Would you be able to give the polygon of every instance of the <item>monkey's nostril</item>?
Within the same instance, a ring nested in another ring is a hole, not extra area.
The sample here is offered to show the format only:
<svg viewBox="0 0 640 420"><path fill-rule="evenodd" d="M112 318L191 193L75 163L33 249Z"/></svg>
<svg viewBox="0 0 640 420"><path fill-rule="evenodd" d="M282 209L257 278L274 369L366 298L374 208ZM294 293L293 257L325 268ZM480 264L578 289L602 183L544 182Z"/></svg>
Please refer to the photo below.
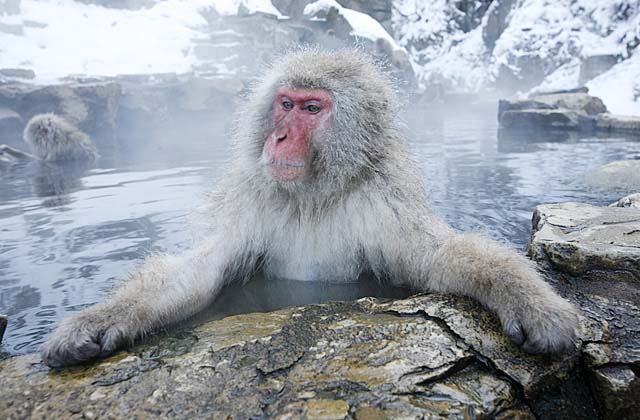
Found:
<svg viewBox="0 0 640 420"><path fill-rule="evenodd" d="M278 136L276 139L277 142L279 143L283 141L287 138L287 135L285 134Z"/></svg>

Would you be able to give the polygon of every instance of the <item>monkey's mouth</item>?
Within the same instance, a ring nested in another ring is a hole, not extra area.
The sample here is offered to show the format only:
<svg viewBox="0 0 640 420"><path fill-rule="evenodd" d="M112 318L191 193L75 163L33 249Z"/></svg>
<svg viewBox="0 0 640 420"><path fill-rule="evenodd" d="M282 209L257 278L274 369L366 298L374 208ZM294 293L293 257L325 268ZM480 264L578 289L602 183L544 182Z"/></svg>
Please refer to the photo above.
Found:
<svg viewBox="0 0 640 420"><path fill-rule="evenodd" d="M302 162L282 161L271 159L269 162L270 173L273 178L279 181L293 181L298 180L304 177L306 173L306 164Z"/></svg>
<svg viewBox="0 0 640 420"><path fill-rule="evenodd" d="M270 165L275 166L290 168L304 168L305 164L304 163L296 162L290 162L278 161L274 159L270 160Z"/></svg>

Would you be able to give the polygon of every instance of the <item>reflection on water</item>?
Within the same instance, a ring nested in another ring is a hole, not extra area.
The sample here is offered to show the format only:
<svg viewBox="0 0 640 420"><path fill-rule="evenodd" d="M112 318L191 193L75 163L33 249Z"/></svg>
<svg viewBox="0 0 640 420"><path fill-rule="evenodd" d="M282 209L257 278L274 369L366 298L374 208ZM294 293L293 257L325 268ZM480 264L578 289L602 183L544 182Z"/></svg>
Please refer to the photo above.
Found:
<svg viewBox="0 0 640 420"><path fill-rule="evenodd" d="M152 161L115 164L102 160L97 168L73 167L33 162L0 168L0 311L11 318L1 350L11 353L33 352L62 318L100 300L148 254L159 250L173 252L190 246L191 231L188 227L190 214L221 169L228 149L226 140L222 140L178 162L166 156ZM507 241L520 248L526 244L530 231L531 211L536 204L546 202L577 201L606 204L631 191L609 191L589 190L580 181L581 174L587 170L614 160L639 158L640 142L622 138L546 137L528 138L498 136L495 113L459 116L430 123L426 128L410 123L410 144L424 172L435 210L456 228L482 230L495 238ZM342 285L284 281L268 282L259 277L244 287L229 288L222 299L198 319L217 318L227 314L255 311L267 311L287 306L372 295L394 297L408 293L397 289L378 289L371 281Z"/></svg>

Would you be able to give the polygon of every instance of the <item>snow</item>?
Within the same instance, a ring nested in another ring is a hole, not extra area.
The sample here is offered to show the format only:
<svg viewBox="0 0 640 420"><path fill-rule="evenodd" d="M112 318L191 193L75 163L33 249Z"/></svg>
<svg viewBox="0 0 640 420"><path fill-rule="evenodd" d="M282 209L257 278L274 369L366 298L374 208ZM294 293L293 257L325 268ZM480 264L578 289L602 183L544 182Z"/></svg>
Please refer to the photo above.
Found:
<svg viewBox="0 0 640 420"><path fill-rule="evenodd" d="M590 93L602 99L610 112L615 114L640 115L640 51L630 58L616 65L608 71L587 83Z"/></svg>
<svg viewBox="0 0 640 420"><path fill-rule="evenodd" d="M594 94L601 95L606 104L616 112L637 113L638 86L632 79L640 79L640 73L635 60L627 60L640 34L640 0L525 0L513 1L512 9L505 11L505 27L492 48L485 43L483 36L490 22L488 18L489 12L481 13L482 1L475 2L476 20L471 22L471 28L464 28L464 16L455 3L444 0L394 0L393 35L409 53L421 87L428 88L435 84L454 92L476 94L495 90L506 75L514 80L516 90L523 92L578 87L581 57L604 54L618 56L625 60L605 75L600 76L589 84ZM488 9L494 10L499 3L495 2ZM617 85L612 82L617 78L621 78Z"/></svg>
<svg viewBox="0 0 640 420"><path fill-rule="evenodd" d="M348 22L353 29L350 35L369 39L375 42L377 39L382 38L386 40L392 45L394 49L402 49L378 21L368 15L342 6L334 0L320 0L307 5L304 10L305 16L312 16L321 11L328 11L334 7Z"/></svg>
<svg viewBox="0 0 640 420"><path fill-rule="evenodd" d="M538 86L533 89L529 93L560 90L565 89L572 89L580 86L579 80L581 60L576 57L565 64L559 67L545 78Z"/></svg>
<svg viewBox="0 0 640 420"><path fill-rule="evenodd" d="M193 58L190 54L190 40L197 35L196 27L207 24L198 11L207 1L185 1L169 0L159 3L152 8L135 11L112 9L78 3L68 0L23 0L21 4L21 15L11 18L46 23L46 28L24 27L24 37L0 33L0 48L2 55L2 67L20 67L33 69L38 77L37 82L51 82L58 78L73 74L106 75L145 73L180 72L188 71L193 63Z"/></svg>
<svg viewBox="0 0 640 420"><path fill-rule="evenodd" d="M384 38L395 48L407 50L421 87L435 86L458 93L482 93L495 91L504 74L511 73L520 93L579 87L580 62L583 57L599 54L616 55L622 62L587 84L593 94L601 97L612 112L639 114L640 78L640 52L633 53L636 40L640 38L640 0L517 0L506 14L505 28L492 46L487 46L484 37L490 21L481 1L470 2L476 14L466 16L449 0L393 0L393 37L371 16L343 7L334 0L319 0L304 7L307 17L334 8L351 24L353 36L373 40ZM34 69L37 83L55 83L67 75L93 75L112 76L121 74L180 73L192 71L199 63L193 52L196 42L210 38L212 29L202 15L213 7L222 16L236 15L241 10L251 13L261 12L284 18L269 0L164 0L147 9L135 10L113 9L67 0L22 0L19 15L0 15L0 23L22 29L22 35L0 32L0 67ZM231 72L223 60L219 63L207 63L225 74ZM493 2L489 10L495 9L499 3Z"/></svg>
<svg viewBox="0 0 640 420"><path fill-rule="evenodd" d="M269 0L167 0L159 2L150 9L128 10L106 8L95 5L78 3L71 0L22 0L21 5L21 14L12 16L0 16L0 23L17 24L29 21L45 24L45 28L25 26L23 36L0 32L0 44L1 68L29 68L34 70L37 76L36 83L55 83L60 78L75 74L109 76L121 74L140 74L174 72L180 73L190 71L197 62L192 53L193 40L199 38L207 23L200 12L213 6L220 15L236 14L241 3L250 12L265 12L281 17Z"/></svg>
<svg viewBox="0 0 640 420"><path fill-rule="evenodd" d="M280 18L283 17L277 9L275 8L270 0L216 0L212 1L204 2L210 5L213 4L217 12L222 15L236 15L241 5L250 13L260 12L274 15Z"/></svg>

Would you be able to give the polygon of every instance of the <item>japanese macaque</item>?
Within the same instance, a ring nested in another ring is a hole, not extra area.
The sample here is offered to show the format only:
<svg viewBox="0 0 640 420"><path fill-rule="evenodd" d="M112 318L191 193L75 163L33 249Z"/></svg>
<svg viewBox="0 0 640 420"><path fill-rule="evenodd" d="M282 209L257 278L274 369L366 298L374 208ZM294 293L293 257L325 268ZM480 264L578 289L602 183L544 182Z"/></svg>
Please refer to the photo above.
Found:
<svg viewBox="0 0 640 420"><path fill-rule="evenodd" d="M387 76L359 52L344 51L303 50L278 59L240 106L232 164L211 198L207 240L183 255L157 255L150 258L105 301L65 319L41 349L43 361L54 368L108 355L149 332L187 318L210 303L226 283L246 281L259 270L268 278L340 282L355 281L362 273L372 273L378 280L423 291L445 292L472 297L498 314L506 336L529 352L558 352L571 348L578 319L576 309L547 285L531 262L509 248L476 234L458 234L436 217L429 206L420 172L409 155L399 130L397 97Z"/></svg>
<svg viewBox="0 0 640 420"><path fill-rule="evenodd" d="M23 134L24 141L28 144L36 158L45 161L52 161L83 160L88 161L93 160L97 157L96 147L90 138L84 133L61 117L54 114L38 114L31 118L26 127Z"/></svg>

